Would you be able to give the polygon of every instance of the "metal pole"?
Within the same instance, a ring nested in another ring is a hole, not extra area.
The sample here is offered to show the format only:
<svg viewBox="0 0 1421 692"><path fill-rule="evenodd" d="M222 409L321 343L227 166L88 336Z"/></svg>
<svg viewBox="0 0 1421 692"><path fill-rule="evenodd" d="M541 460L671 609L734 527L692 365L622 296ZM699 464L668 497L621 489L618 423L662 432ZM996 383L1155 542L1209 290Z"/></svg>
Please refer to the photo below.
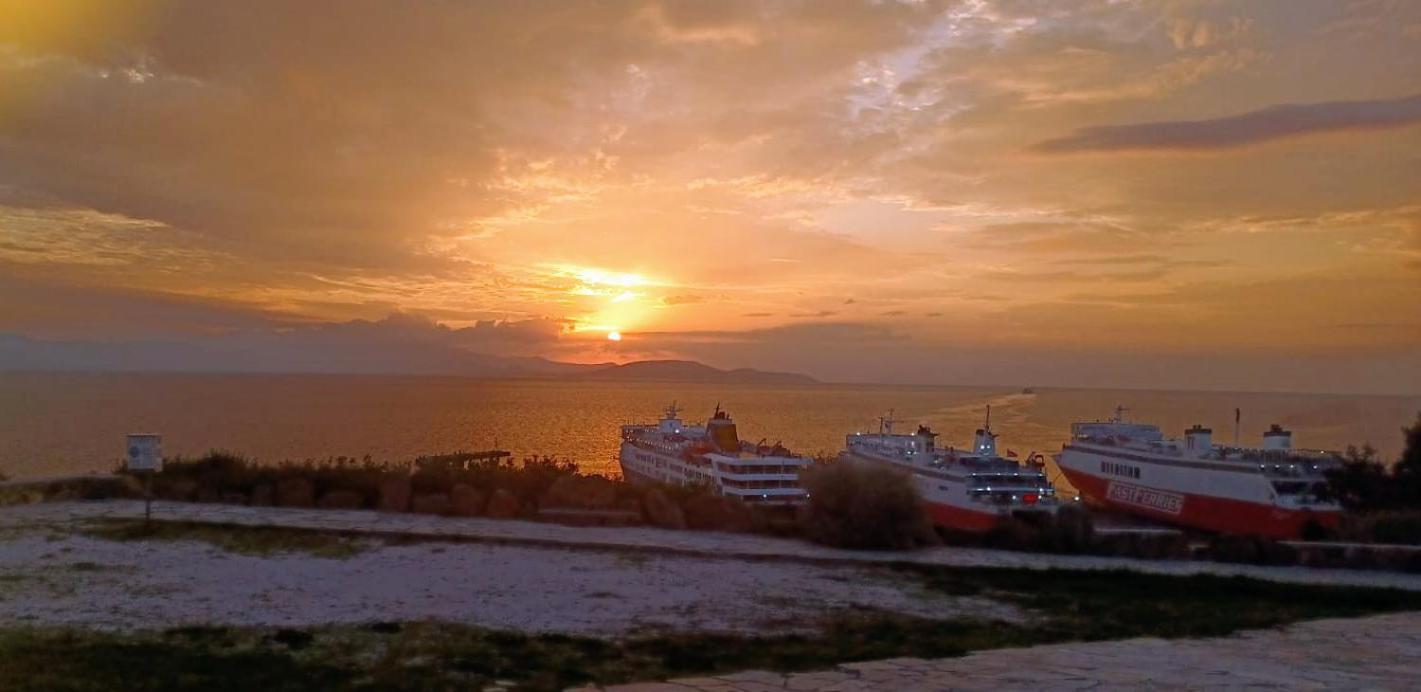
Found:
<svg viewBox="0 0 1421 692"><path fill-rule="evenodd" d="M151 518L152 482L153 472L143 472L145 481L144 485L145 489L145 516L144 527L146 532L150 528Z"/></svg>

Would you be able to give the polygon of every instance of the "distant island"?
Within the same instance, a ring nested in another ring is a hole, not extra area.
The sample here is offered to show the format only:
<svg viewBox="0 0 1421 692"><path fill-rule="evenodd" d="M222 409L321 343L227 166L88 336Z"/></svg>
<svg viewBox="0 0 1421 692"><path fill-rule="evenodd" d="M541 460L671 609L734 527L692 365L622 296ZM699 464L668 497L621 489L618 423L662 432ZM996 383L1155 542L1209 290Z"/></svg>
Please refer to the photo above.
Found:
<svg viewBox="0 0 1421 692"><path fill-rule="evenodd" d="M668 381L710 383L800 384L813 384L819 381L804 374L755 370L746 368L727 370L715 368L698 362L679 360L650 360L632 362L619 365L601 366L579 375L578 379L602 380Z"/></svg>
<svg viewBox="0 0 1421 692"><path fill-rule="evenodd" d="M812 384L816 379L802 374L742 369L725 370L687 360L647 360L620 364L612 362L588 364L561 362L543 358L489 355L435 340L329 338L331 334L305 333L283 335L254 335L187 342L158 340L119 342L41 340L14 334L0 334L0 371L317 374L443 375L501 379L526 378L614 381L664 381L709 383Z"/></svg>

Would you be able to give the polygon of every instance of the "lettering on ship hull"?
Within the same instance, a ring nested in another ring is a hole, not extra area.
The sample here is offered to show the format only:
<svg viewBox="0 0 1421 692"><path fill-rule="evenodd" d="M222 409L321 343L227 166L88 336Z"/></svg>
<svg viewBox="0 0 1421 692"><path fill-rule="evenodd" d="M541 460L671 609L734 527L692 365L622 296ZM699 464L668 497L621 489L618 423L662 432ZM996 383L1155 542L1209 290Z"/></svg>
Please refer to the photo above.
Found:
<svg viewBox="0 0 1421 692"><path fill-rule="evenodd" d="M1172 493L1115 481L1110 481L1106 495L1109 501L1177 516L1182 512L1184 504L1184 495Z"/></svg>

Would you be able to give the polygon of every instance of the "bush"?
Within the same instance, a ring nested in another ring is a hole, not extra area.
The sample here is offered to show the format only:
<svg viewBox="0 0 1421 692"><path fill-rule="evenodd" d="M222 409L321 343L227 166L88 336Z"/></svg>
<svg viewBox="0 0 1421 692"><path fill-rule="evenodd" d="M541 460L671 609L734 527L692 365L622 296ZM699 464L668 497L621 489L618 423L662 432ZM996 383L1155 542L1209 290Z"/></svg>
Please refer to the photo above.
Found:
<svg viewBox="0 0 1421 692"><path fill-rule="evenodd" d="M1403 510L1421 507L1421 413L1412 426L1402 429L1405 440L1405 451L1400 459L1390 466L1377 459L1376 451L1368 445L1361 448L1349 447L1342 466L1328 473L1328 494L1339 501L1349 510L1365 512L1391 510Z"/></svg>
<svg viewBox="0 0 1421 692"><path fill-rule="evenodd" d="M841 461L810 468L803 473L802 480L810 497L803 514L802 522L806 537L816 542L837 547L861 549L911 549L936 542L926 513L909 476L889 469Z"/></svg>
<svg viewBox="0 0 1421 692"><path fill-rule="evenodd" d="M1379 512L1349 517L1340 528L1338 538L1354 542L1412 545L1421 545L1421 510Z"/></svg>

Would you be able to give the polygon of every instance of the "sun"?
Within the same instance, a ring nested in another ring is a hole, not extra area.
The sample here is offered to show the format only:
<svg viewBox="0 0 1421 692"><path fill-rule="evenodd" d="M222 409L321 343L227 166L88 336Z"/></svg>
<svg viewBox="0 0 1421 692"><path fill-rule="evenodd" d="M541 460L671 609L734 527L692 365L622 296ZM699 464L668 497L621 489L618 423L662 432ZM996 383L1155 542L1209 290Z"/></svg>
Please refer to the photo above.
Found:
<svg viewBox="0 0 1421 692"><path fill-rule="evenodd" d="M609 331L606 338L611 341L615 342L619 342L622 340L622 336L620 332L613 330L614 331Z"/></svg>

